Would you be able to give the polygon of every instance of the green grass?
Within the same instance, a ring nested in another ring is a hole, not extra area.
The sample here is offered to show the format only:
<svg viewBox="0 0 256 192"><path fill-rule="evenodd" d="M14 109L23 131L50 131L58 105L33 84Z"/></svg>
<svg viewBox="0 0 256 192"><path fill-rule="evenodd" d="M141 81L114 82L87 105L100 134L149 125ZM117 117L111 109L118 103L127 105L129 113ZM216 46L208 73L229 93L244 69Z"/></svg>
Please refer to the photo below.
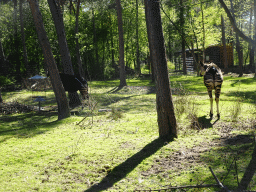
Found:
<svg viewBox="0 0 256 192"><path fill-rule="evenodd" d="M57 115L55 111L44 113L33 112L0 116L0 191L132 191L136 189L161 189L169 186L184 185L209 184L215 183L208 167L211 166L219 179L224 180L232 163L236 159L238 176L234 165L224 182L231 190L237 187L236 176L241 179L251 159L251 155L254 148L253 137L255 135L256 93L256 80L249 77L238 78L225 75L220 101L221 120L217 121L216 116L216 108L214 102L214 117L211 121L208 114L210 107L208 96L201 77L191 76L170 76L172 92L178 126L179 138L172 142L167 143L158 139L158 133L155 94L145 89L139 89L134 86L154 87L150 80L130 79L126 80L129 86L118 91L119 80L89 82L90 102L96 106L93 111L87 109L83 110L79 109L79 114L57 122ZM31 97L32 93L24 90L17 92L2 93L5 102L17 101L27 105L37 105ZM46 95L47 101L42 104L45 108L56 105L53 92L47 91ZM256 190L256 175L250 183L249 189ZM98 112L98 109L112 109L112 112ZM216 191L218 188L209 188L208 191ZM45 95L39 91L38 95Z"/></svg>

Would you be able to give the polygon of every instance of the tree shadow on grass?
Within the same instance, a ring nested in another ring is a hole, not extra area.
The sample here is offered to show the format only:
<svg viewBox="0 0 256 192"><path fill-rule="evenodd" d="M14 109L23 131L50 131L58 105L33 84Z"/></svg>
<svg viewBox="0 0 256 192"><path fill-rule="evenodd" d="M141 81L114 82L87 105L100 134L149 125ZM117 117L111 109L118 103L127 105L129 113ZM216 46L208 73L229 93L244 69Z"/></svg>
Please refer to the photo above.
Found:
<svg viewBox="0 0 256 192"><path fill-rule="evenodd" d="M149 157L155 153L162 147L166 144L167 144L165 140L158 138L145 146L144 148L122 163L114 168L100 183L95 184L88 189L83 192L96 192L106 190L110 188L116 183L124 178L133 170L145 159Z"/></svg>

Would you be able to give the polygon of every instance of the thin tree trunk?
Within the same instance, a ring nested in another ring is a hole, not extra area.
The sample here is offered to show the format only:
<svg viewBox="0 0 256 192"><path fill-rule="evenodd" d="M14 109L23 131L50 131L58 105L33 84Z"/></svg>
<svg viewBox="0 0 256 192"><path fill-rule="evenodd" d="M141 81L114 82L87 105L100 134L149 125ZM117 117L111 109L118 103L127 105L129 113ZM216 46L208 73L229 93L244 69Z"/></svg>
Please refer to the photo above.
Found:
<svg viewBox="0 0 256 192"><path fill-rule="evenodd" d="M202 43L203 51L203 64L205 61L205 36L204 21L204 15L202 3L202 0L201 1L201 5L202 19L202 23L203 37Z"/></svg>
<svg viewBox="0 0 256 192"><path fill-rule="evenodd" d="M254 0L254 38L253 39L255 43L256 41L256 18L255 20L256 16L256 0ZM255 74L254 78L256 78L256 62L254 63L255 65ZM256 49L255 45L253 49L254 49L254 52L256 52L255 48Z"/></svg>
<svg viewBox="0 0 256 192"><path fill-rule="evenodd" d="M248 50L249 48L249 52L250 58L249 56L250 61L249 62L251 67L253 66L254 62L254 50L253 48L249 43L248 48L249 46ZM252 36L253 39L253 35L251 35L253 30L252 29L252 23L253 9L253 5L250 10L250 19L249 24L250 22L249 27L249 36Z"/></svg>
<svg viewBox="0 0 256 192"><path fill-rule="evenodd" d="M5 57L2 45L1 40L1 32L0 34L0 70L2 66L1 65L3 65L5 60Z"/></svg>
<svg viewBox="0 0 256 192"><path fill-rule="evenodd" d="M227 52L226 44L225 33L225 28L224 19L222 15L221 16L222 32L222 42L223 46L224 62L224 72L227 73L228 71L228 67Z"/></svg>
<svg viewBox="0 0 256 192"><path fill-rule="evenodd" d="M24 26L23 17L23 12L22 8L23 0L20 0L19 4L20 16L21 33L21 36L23 48L23 58L26 71L26 76L30 76L30 71L28 67L28 61L27 52L25 40Z"/></svg>
<svg viewBox="0 0 256 192"><path fill-rule="evenodd" d="M238 33L236 33L236 50L238 54L239 64L239 77L242 77L243 73L243 60L242 49L239 38ZM231 6L231 10L235 24L236 24L235 15L234 13L233 2L234 1L230 0Z"/></svg>
<svg viewBox="0 0 256 192"><path fill-rule="evenodd" d="M144 0L145 10L145 15L147 28L148 40L150 53L149 56L147 58L148 62L152 72L152 77L151 75L152 81L153 82L155 82L155 72L154 67L152 61L152 56L151 52L152 54L153 52L151 44L152 41L150 40L151 36L151 24L148 17L149 17L148 1L146 0Z"/></svg>
<svg viewBox="0 0 256 192"><path fill-rule="evenodd" d="M113 32L112 19L111 14L109 14L110 27L110 31L111 39L110 37L111 43L111 51L112 65L113 67L115 65L114 56L114 44L113 40L114 42L113 38L114 34L113 36Z"/></svg>
<svg viewBox="0 0 256 192"><path fill-rule="evenodd" d="M16 77L19 82L21 79L21 75L20 70L21 64L19 58L19 43L18 39L17 22L17 0L14 0L14 46L15 54L14 56L16 64L15 69L16 67Z"/></svg>
<svg viewBox="0 0 256 192"><path fill-rule="evenodd" d="M139 49L139 31L138 16L138 0L136 0L136 65L137 63L136 70L137 74L139 75L141 74L140 63L140 59L139 54L140 56Z"/></svg>
<svg viewBox="0 0 256 192"><path fill-rule="evenodd" d="M52 53L50 45L44 26L41 13L39 9L38 1L34 0L28 0L30 5L30 9L31 9L35 25L38 36L43 52L45 61L47 65L49 70L51 83L54 91L58 107L58 119L60 120L66 118L70 116L70 112L69 110L68 103L63 85L62 84L56 64Z"/></svg>
<svg viewBox="0 0 256 192"><path fill-rule="evenodd" d="M79 73L81 77L85 78L85 73L83 69L82 64L80 52L79 40L78 42L79 37L76 36L75 41L76 39L76 52L77 62L79 69ZM76 17L75 31L75 35L79 34L78 33L79 21L80 5L80 0L77 1Z"/></svg>
<svg viewBox="0 0 256 192"><path fill-rule="evenodd" d="M64 71L65 74L74 75L73 67L72 65L71 58L67 43L66 38L66 34L65 34L63 18L60 7L61 6L57 5L55 0L48 0L48 3L51 11L55 26L58 38L60 52L61 58L62 63ZM69 97L69 103L71 107L75 107L81 105L81 102L79 96L77 92L70 92L68 93Z"/></svg>
<svg viewBox="0 0 256 192"><path fill-rule="evenodd" d="M93 30L93 35L94 49L95 53L96 63L95 62L96 70L97 68L99 72L100 71L99 58L98 49L98 45L96 32L95 21L95 16L93 8L92 10L92 14ZM96 75L100 75L99 74L101 75L102 74L100 73Z"/></svg>
<svg viewBox="0 0 256 192"><path fill-rule="evenodd" d="M117 8L117 16L118 22L119 40L119 57L120 75L120 83L119 87L122 87L127 86L125 74L125 70L124 55L124 47L123 30L122 13L122 9L120 0L116 0Z"/></svg>
<svg viewBox="0 0 256 192"><path fill-rule="evenodd" d="M171 140L177 137L177 127L172 98L169 81L168 71L164 41L161 18L159 1L151 0L144 0L148 7L146 12L148 20L147 25L149 33L149 39L151 48L150 49L152 57L152 60L154 67L156 75L156 99L158 119L159 134L160 138Z"/></svg>
<svg viewBox="0 0 256 192"><path fill-rule="evenodd" d="M185 41L184 26L185 23L184 18L184 13L183 0L180 0L180 24L182 40L182 53L183 69L183 74L186 75L187 73L186 58L185 43L186 43Z"/></svg>

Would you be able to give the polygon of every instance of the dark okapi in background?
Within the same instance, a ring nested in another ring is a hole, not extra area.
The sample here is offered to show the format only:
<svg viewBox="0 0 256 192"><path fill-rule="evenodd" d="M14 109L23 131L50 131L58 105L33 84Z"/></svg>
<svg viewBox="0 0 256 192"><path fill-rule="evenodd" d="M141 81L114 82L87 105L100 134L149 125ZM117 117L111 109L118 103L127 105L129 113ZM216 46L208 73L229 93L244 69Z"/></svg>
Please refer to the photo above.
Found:
<svg viewBox="0 0 256 192"><path fill-rule="evenodd" d="M221 70L216 64L212 63L206 64L202 64L204 63L200 62L201 66L201 75L205 76L204 77L204 83L207 88L209 97L210 97L210 105L211 103L210 115L211 119L213 115L213 105L212 90L215 90L215 98L217 109L217 115L218 119L220 118L219 107L219 97L221 92L221 88L223 80L223 78Z"/></svg>
<svg viewBox="0 0 256 192"><path fill-rule="evenodd" d="M72 75L61 73L60 72L60 77L64 87L65 91L72 92L70 93L77 92L79 90L81 94L83 99L89 98L88 97L88 86L87 82L84 78L79 76L80 75Z"/></svg>

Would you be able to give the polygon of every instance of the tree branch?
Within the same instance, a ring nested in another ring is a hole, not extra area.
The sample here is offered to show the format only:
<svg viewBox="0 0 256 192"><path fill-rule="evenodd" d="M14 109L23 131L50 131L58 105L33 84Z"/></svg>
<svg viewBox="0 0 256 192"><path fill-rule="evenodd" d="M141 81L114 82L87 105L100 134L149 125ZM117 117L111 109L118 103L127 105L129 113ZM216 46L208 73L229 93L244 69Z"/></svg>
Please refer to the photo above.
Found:
<svg viewBox="0 0 256 192"><path fill-rule="evenodd" d="M247 36L240 30L238 28L233 17L230 12L223 0L219 0L220 3L224 9L227 15L228 16L232 26L234 30L240 37L246 41L252 46L255 48L256 44L255 46L256 42Z"/></svg>

